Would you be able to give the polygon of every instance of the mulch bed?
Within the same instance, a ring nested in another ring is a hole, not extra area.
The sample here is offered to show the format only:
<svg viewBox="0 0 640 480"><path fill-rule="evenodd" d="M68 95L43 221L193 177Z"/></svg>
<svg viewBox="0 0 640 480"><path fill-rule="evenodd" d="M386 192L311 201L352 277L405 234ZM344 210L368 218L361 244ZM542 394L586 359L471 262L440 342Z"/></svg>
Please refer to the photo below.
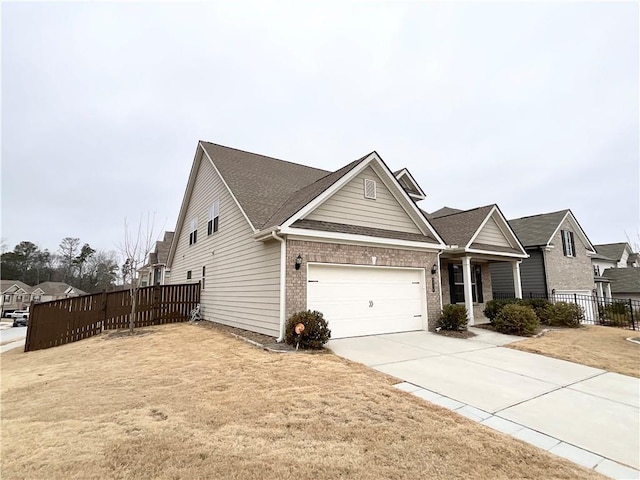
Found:
<svg viewBox="0 0 640 480"><path fill-rule="evenodd" d="M283 342L278 343L276 337L274 337L238 328L225 325L210 321L199 321L198 324L206 328L212 328L224 332L241 339L257 347L265 349L274 352L282 352L319 353L327 353L328 349L312 350L296 350L295 346L289 345Z"/></svg>
<svg viewBox="0 0 640 480"><path fill-rule="evenodd" d="M439 330L441 331L435 333L443 336L457 338L464 338L462 339L470 338L476 336L476 334L470 331L457 331Z"/></svg>

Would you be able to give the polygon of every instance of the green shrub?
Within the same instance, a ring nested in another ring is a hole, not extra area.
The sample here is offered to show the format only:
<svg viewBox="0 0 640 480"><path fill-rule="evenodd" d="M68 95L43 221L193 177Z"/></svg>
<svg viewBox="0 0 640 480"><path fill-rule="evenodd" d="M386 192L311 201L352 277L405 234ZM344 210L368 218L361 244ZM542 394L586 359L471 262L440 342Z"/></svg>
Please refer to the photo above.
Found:
<svg viewBox="0 0 640 480"><path fill-rule="evenodd" d="M626 327L631 325L631 311L627 303L619 302L615 302L599 307L599 311L601 322L606 325L618 327ZM637 312L634 312L634 318L638 319Z"/></svg>
<svg viewBox="0 0 640 480"><path fill-rule="evenodd" d="M531 307L534 311L540 320L542 320L540 315L544 309L546 307L551 304L547 299L543 298L529 298L521 300L521 304Z"/></svg>
<svg viewBox="0 0 640 480"><path fill-rule="evenodd" d="M441 316L436 326L444 330L457 331L462 331L467 330L468 319L466 307L462 305L448 304L443 307Z"/></svg>
<svg viewBox="0 0 640 480"><path fill-rule="evenodd" d="M483 311L484 315L493 323L495 319L500 312L506 305L513 304L519 304L521 300L516 298L509 299L503 299L491 300L487 302Z"/></svg>
<svg viewBox="0 0 640 480"><path fill-rule="evenodd" d="M330 339L331 333L327 322L324 318L321 312L307 310L309 311L301 311L294 314L287 320L285 331L285 340L287 344L300 346L300 348L319 349ZM300 334L296 333L296 325L301 324L305 327Z"/></svg>
<svg viewBox="0 0 640 480"><path fill-rule="evenodd" d="M538 318L532 308L528 306L515 304L509 304L504 306L500 312L496 317L494 321L494 326L497 332L508 334L530 336L535 334L540 324Z"/></svg>
<svg viewBox="0 0 640 480"><path fill-rule="evenodd" d="M579 327L581 322L584 318L584 313L582 307L574 303L560 302L555 302L557 303L550 304L543 308L538 314L541 322L546 325L553 326L571 327L574 328Z"/></svg>

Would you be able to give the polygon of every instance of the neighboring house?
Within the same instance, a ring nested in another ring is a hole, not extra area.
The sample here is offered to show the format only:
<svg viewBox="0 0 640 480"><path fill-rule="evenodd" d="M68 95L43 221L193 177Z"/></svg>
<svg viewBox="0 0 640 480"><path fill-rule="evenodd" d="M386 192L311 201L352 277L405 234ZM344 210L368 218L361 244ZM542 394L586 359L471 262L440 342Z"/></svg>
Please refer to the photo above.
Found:
<svg viewBox="0 0 640 480"><path fill-rule="evenodd" d="M604 271L602 275L611 281L611 288L614 298L625 299L630 299L640 301L640 267L630 267L626 268L611 268Z"/></svg>
<svg viewBox="0 0 640 480"><path fill-rule="evenodd" d="M23 282L15 280L0 280L0 286L1 292L0 305L1 315L3 316L7 313L27 308L31 301L31 293L33 288Z"/></svg>
<svg viewBox="0 0 640 480"><path fill-rule="evenodd" d="M618 242L620 243L602 244L594 245L595 248L598 254L602 255L610 259L615 263L614 267L616 268L639 267L637 253L634 253L630 245L625 242Z"/></svg>
<svg viewBox="0 0 640 480"><path fill-rule="evenodd" d="M441 256L440 271L442 286L443 303L460 303L466 305L471 326L484 318L483 312L486 303L493 298L490 266L496 264L501 265L504 272L503 280L508 283L514 296L521 297L520 262L528 256L526 252L496 204L464 211L446 207L426 216L449 247Z"/></svg>
<svg viewBox="0 0 640 480"><path fill-rule="evenodd" d="M612 296L610 280L602 275L605 270L609 268L615 268L617 264L616 261L606 256L599 253L595 253L591 257L596 293L597 297L611 298Z"/></svg>
<svg viewBox="0 0 640 480"><path fill-rule="evenodd" d="M142 287L156 285L163 285L168 283L168 272L166 268L167 260L172 241L174 236L174 232L165 231L163 240L156 242L154 251L149 254L147 262L142 268L137 271L140 277Z"/></svg>
<svg viewBox="0 0 640 480"><path fill-rule="evenodd" d="M535 296L548 296L552 294L567 294L592 295L594 286L594 277L591 256L596 253L592 244L570 210L561 211L509 220L509 224L529 254L529 258L524 259L521 265L522 292L524 297ZM513 288L505 271L505 267L499 264L491 264L491 274L494 294L511 293Z"/></svg>
<svg viewBox="0 0 640 480"><path fill-rule="evenodd" d="M202 312L205 319L282 338L286 319L295 312L308 309L323 311L335 338L434 328L442 306L438 255L447 247L415 202L423 193L405 168L394 175L375 151L332 172L204 142L198 143L167 262L171 283L200 282Z"/></svg>
<svg viewBox="0 0 640 480"><path fill-rule="evenodd" d="M33 292L40 296L39 301L43 302L78 296L87 294L86 292L62 282L44 282L33 287Z"/></svg>

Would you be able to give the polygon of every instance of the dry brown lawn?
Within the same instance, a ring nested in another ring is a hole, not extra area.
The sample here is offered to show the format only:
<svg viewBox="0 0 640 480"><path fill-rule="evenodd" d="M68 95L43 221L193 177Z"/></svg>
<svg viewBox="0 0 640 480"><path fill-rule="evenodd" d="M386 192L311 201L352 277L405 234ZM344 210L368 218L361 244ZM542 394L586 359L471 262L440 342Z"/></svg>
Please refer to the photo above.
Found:
<svg viewBox="0 0 640 480"><path fill-rule="evenodd" d="M627 337L640 337L640 332L600 326L589 326L576 329L567 329L550 331L537 338L533 338L507 345L511 348L545 355L635 377L640 377L640 345L627 341Z"/></svg>
<svg viewBox="0 0 640 480"><path fill-rule="evenodd" d="M595 479L604 477L391 387L393 379L330 354L268 353L218 331L187 323L145 329L147 335L98 337L55 348L27 353L14 350L1 355L2 393L2 479L208 479L223 478L324 479L344 477L363 479L451 478L506 479Z"/></svg>

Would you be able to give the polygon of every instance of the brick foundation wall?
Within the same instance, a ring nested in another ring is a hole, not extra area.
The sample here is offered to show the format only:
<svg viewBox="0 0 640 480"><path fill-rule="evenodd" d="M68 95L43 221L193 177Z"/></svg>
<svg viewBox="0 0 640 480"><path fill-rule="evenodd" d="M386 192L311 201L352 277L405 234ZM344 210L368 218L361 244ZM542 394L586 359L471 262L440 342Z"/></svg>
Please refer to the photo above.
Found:
<svg viewBox="0 0 640 480"><path fill-rule="evenodd" d="M376 256L376 266L411 267L425 269L428 330L433 330L441 312L440 299L440 280L436 273L435 280L435 293L431 287L431 267L437 263L437 253L407 250L395 248L374 247L355 245L339 244L287 239L286 282L286 314L287 318L295 312L306 309L307 287L306 266L307 262L353 265L373 265L372 257ZM304 262L299 270L294 270L295 259L300 254Z"/></svg>

